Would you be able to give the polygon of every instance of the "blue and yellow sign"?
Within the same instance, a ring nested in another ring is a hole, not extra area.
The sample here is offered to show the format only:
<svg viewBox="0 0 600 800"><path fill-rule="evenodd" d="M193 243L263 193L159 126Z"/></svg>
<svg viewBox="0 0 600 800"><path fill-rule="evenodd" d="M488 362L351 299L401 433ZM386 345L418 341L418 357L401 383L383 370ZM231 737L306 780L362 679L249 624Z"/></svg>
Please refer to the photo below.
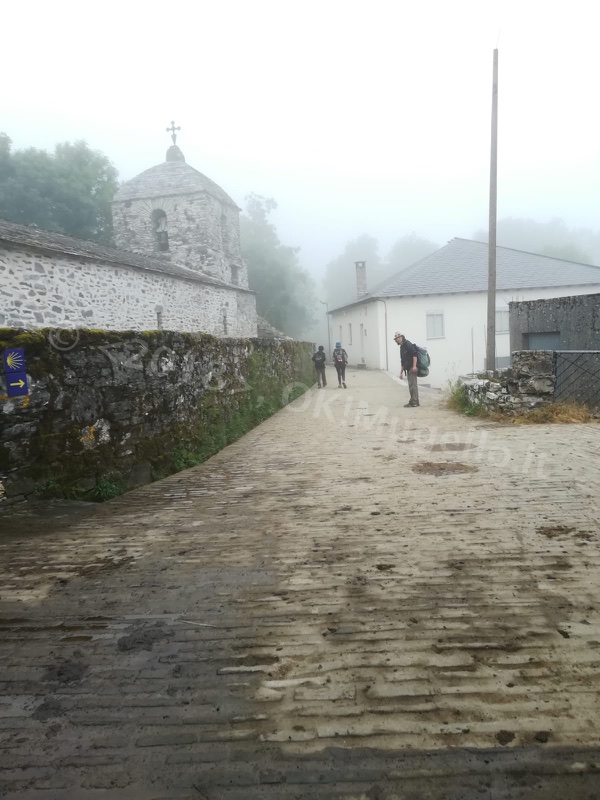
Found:
<svg viewBox="0 0 600 800"><path fill-rule="evenodd" d="M7 393L8 397L12 397L25 395L29 394L29 390L26 373L7 373L5 377L7 385Z"/></svg>
<svg viewBox="0 0 600 800"><path fill-rule="evenodd" d="M28 395L29 389L26 372L25 354L23 348L13 348L4 350L3 355L3 359L7 392L8 397L12 397Z"/></svg>
<svg viewBox="0 0 600 800"><path fill-rule="evenodd" d="M24 372L26 368L24 350L20 348L4 349L3 356L5 371L7 374L13 372Z"/></svg>

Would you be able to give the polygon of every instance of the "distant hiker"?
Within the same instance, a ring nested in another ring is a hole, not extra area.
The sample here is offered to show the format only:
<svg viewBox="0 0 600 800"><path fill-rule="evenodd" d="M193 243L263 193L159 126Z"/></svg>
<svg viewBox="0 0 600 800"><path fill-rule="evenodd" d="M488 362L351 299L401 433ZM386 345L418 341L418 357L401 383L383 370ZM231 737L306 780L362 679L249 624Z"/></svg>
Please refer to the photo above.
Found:
<svg viewBox="0 0 600 800"><path fill-rule="evenodd" d="M312 357L317 372L318 388L324 387L327 385L325 369L326 361L326 356L323 346L319 346L317 351Z"/></svg>
<svg viewBox="0 0 600 800"><path fill-rule="evenodd" d="M405 338L403 334L396 332L394 340L400 347L401 371L399 376L402 380L403 373L406 373L410 397L410 401L403 407L417 407L420 405L418 391L417 372L418 350L416 346Z"/></svg>
<svg viewBox="0 0 600 800"><path fill-rule="evenodd" d="M345 377L346 366L348 362L348 356L346 351L342 347L340 342L336 342L333 352L333 362L337 371L338 383L338 388L346 388Z"/></svg>

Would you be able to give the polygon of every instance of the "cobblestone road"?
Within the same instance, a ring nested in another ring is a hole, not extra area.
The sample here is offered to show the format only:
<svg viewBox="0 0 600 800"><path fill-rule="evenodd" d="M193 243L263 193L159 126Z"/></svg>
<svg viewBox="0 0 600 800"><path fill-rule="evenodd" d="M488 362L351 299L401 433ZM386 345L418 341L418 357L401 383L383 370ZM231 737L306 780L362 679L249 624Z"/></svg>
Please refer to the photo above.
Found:
<svg viewBox="0 0 600 800"><path fill-rule="evenodd" d="M348 390L315 389L208 462L70 519L38 524L0 518L0 524L21 530L0 539L0 795L27 800L93 800L341 798L345 800L584 799L600 798L600 678L599 425L521 427L486 424L456 416L443 408L438 394L422 388L420 409L405 409L407 387L380 372L350 372Z"/></svg>

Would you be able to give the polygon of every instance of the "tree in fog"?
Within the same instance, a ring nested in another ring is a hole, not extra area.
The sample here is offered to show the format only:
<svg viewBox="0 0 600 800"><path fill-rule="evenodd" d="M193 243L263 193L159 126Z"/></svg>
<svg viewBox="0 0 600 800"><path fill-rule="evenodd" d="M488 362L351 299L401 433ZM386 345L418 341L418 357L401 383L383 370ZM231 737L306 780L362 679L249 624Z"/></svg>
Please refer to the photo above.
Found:
<svg viewBox="0 0 600 800"><path fill-rule="evenodd" d="M357 299L355 269L355 261L366 261L367 289L370 293L383 281L391 277L401 270L411 265L438 249L438 245L428 239L418 236L413 232L398 239L392 247L386 259L381 259L377 240L365 234L347 243L344 252L328 264L325 281L325 289L329 304L333 308L353 302Z"/></svg>
<svg viewBox="0 0 600 800"><path fill-rule="evenodd" d="M282 332L294 337L301 337L314 322L313 312L317 302L314 282L310 276L298 263L299 248L285 246L280 241L275 227L269 220L269 215L278 206L274 200L252 194L246 198L246 211L240 216L240 228L242 255L248 266L249 287L257 293L257 313Z"/></svg>
<svg viewBox="0 0 600 800"><path fill-rule="evenodd" d="M108 244L112 241L112 226L110 203L118 187L117 171L105 155L89 148L85 141L65 142L56 145L53 152L32 148L12 151L10 138L5 134L0 134L0 218L26 225L34 225L40 228Z"/></svg>
<svg viewBox="0 0 600 800"><path fill-rule="evenodd" d="M357 238L348 242L342 254L327 264L324 285L325 293L330 309L351 303L357 299L355 268L355 261L367 261L367 290L371 289L380 274L381 260L379 254L377 240L367 234L363 234Z"/></svg>
<svg viewBox="0 0 600 800"><path fill-rule="evenodd" d="M397 240L390 250L385 263L387 273L383 279L390 277L399 271L413 264L440 248L437 244L412 232L413 233L404 236Z"/></svg>
<svg viewBox="0 0 600 800"><path fill-rule="evenodd" d="M578 229L568 227L562 219L555 218L543 224L530 219L511 218L500 219L497 226L497 245L583 263L600 265L600 232L584 228ZM473 238L479 241L488 241L488 231L483 228L474 233Z"/></svg>
<svg viewBox="0 0 600 800"><path fill-rule="evenodd" d="M543 248L542 254L556 258L569 261L577 262L585 264L592 264L592 257L585 251L576 245L571 243L572 244L556 245L548 245Z"/></svg>

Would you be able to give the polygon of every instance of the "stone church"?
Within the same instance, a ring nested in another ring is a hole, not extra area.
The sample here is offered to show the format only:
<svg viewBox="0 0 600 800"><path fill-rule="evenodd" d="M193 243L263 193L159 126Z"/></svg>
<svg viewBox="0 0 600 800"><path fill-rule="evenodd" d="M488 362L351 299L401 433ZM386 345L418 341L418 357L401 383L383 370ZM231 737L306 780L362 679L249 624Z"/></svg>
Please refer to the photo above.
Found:
<svg viewBox="0 0 600 800"><path fill-rule="evenodd" d="M253 337L257 335L256 297L248 287L247 270L241 256L239 226L240 209L224 190L186 162L172 127L173 144L167 151L165 162L147 170L121 186L112 204L114 235L117 247L113 248L0 220L0 326L32 328L51 327L75 328L80 327L114 330L143 330L164 329L193 332L202 331L218 336Z"/></svg>

